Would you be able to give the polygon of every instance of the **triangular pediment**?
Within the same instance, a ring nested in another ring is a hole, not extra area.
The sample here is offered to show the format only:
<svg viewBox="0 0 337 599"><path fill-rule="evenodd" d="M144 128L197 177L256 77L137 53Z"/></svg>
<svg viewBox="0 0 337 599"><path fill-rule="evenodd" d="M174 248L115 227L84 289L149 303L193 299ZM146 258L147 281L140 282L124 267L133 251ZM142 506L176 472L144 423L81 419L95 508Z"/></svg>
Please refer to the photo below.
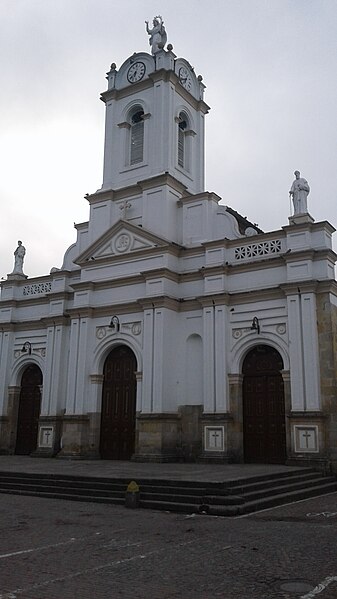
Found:
<svg viewBox="0 0 337 599"><path fill-rule="evenodd" d="M81 254L73 261L77 264L82 264L85 262L121 256L146 250L150 250L157 247L168 247L170 242L126 221L120 220L108 230L92 244Z"/></svg>

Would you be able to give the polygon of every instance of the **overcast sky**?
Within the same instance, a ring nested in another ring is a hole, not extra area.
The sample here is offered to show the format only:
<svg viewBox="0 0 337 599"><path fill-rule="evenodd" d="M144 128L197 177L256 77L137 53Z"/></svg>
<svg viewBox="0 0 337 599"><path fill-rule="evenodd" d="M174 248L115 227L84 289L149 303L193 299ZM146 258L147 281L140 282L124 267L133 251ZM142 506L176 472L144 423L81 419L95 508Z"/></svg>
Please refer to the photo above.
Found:
<svg viewBox="0 0 337 599"><path fill-rule="evenodd" d="M0 199L1 203L0 278L13 270L13 253L20 238L26 248L25 273L31 277L48 274L51 268L61 266L66 248L76 240L73 224L88 220L88 205L83 196L98 189L102 183L104 106L98 95L106 89L105 75L113 61L119 66L133 52L150 51L144 22L161 13L175 54L187 59L203 77L207 87L205 99L212 109L206 119L206 188L219 194L225 203L258 224L265 231L278 229L287 224L290 211L288 193L297 168L310 184L309 211L316 220L328 220L337 226L337 0L201 0L0 0Z"/></svg>

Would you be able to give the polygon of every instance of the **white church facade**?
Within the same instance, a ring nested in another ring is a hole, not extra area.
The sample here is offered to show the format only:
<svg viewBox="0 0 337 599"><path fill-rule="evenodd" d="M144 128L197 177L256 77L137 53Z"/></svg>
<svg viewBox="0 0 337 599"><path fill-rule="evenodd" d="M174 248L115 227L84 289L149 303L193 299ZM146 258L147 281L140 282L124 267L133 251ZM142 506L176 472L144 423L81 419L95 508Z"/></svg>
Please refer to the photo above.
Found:
<svg viewBox="0 0 337 599"><path fill-rule="evenodd" d="M101 94L106 110L103 186L86 198L90 207L90 221L76 225L77 240L65 253L63 264L48 275L30 280L23 272L22 243L18 248L14 270L2 284L0 307L0 453L75 458L93 458L150 461L200 461L308 464L324 468L337 468L337 409L336 376L337 285L334 274L335 258L331 240L334 229L328 222L314 222L301 196L301 206L281 229L265 233L233 210L221 204L219 195L204 190L204 121L209 109L204 100L204 84L185 59L177 58L169 44L166 50L163 24L156 18L151 35L152 53L134 53L119 69L113 64L107 76L109 89Z"/></svg>

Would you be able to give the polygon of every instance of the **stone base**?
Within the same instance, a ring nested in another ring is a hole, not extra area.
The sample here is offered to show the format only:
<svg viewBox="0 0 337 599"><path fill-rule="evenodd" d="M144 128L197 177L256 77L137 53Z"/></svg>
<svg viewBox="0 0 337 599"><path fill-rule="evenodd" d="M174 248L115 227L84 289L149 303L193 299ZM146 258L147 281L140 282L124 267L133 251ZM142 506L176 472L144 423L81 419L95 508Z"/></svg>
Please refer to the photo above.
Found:
<svg viewBox="0 0 337 599"><path fill-rule="evenodd" d="M202 450L202 426L201 422L202 414L202 405L188 405L178 407L178 413L168 414L137 414L136 449L132 460L138 462L176 462L193 463L197 462Z"/></svg>
<svg viewBox="0 0 337 599"><path fill-rule="evenodd" d="M36 450L32 453L32 457L54 457L60 450L60 443L62 428L62 424L63 416L40 416L39 421L37 444Z"/></svg>
<svg viewBox="0 0 337 599"><path fill-rule="evenodd" d="M177 461L178 457L177 445L178 437L178 414L138 414L136 428L136 446L133 461L153 461L160 462Z"/></svg>
<svg viewBox="0 0 337 599"><path fill-rule="evenodd" d="M227 463L231 461L230 456L230 452L231 448L230 444L231 430L233 426L233 417L229 414L202 414L201 421L202 450L198 457L198 462L211 463Z"/></svg>
<svg viewBox="0 0 337 599"><path fill-rule="evenodd" d="M22 273L11 273L7 275L7 280L13 280L20 281L28 279L28 276Z"/></svg>
<svg viewBox="0 0 337 599"><path fill-rule="evenodd" d="M57 456L59 458L84 459L90 455L89 436L89 416L77 416L63 416L63 428L60 443L61 448Z"/></svg>
<svg viewBox="0 0 337 599"><path fill-rule="evenodd" d="M304 456L291 456L286 460L285 465L290 466L304 467L313 468L322 472L327 475L333 473L337 474L337 462L335 465L335 470L333 470L333 466L329 459L320 457L315 459L315 458Z"/></svg>
<svg viewBox="0 0 337 599"><path fill-rule="evenodd" d="M308 213L301 213L303 214L298 214L288 217L289 225L298 225L306 223L311 223L315 222L313 217Z"/></svg>

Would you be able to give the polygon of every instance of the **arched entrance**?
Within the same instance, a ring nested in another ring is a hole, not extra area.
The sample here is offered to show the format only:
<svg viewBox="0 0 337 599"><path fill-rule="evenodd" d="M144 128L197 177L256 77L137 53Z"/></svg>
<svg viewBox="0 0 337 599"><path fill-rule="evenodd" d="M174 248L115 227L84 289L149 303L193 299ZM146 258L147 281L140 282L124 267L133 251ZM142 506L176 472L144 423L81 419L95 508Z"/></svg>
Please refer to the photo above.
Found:
<svg viewBox="0 0 337 599"><path fill-rule="evenodd" d="M100 441L100 454L102 459L126 460L130 459L135 450L135 427L136 405L136 380L135 373L137 369L136 357L130 348L126 346L118 346L112 350L105 361L103 373L104 377L102 396L101 430Z"/></svg>
<svg viewBox="0 0 337 599"><path fill-rule="evenodd" d="M247 354L243 364L243 419L244 441L244 458L247 463L284 463L286 457L285 409L283 380L281 373L283 366L282 356L273 348L265 345L258 345Z"/></svg>
<svg viewBox="0 0 337 599"><path fill-rule="evenodd" d="M40 414L41 398L42 373L39 367L35 364L31 364L24 370L21 381L21 388L19 402L17 429L17 436L16 440L15 453L21 455L28 455L35 451L37 445L38 427L38 423Z"/></svg>

